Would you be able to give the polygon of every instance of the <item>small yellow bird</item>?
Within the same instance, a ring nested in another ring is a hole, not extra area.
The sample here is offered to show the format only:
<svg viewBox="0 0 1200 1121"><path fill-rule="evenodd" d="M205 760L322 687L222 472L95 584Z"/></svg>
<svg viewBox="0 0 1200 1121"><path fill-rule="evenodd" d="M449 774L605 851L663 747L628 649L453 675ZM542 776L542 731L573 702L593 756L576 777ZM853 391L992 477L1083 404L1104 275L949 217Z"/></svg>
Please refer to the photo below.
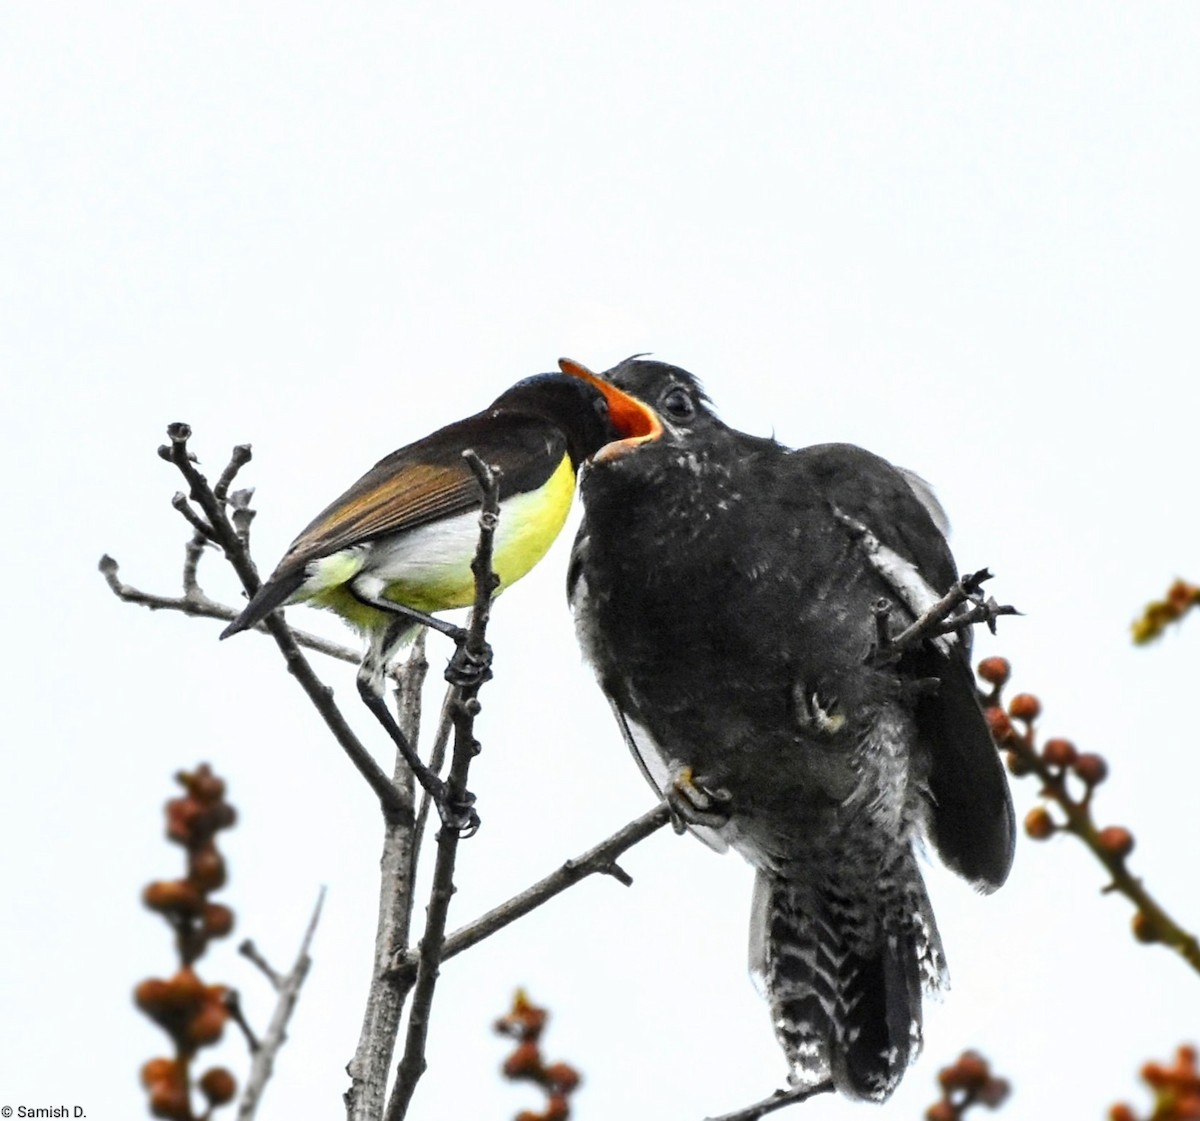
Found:
<svg viewBox="0 0 1200 1121"><path fill-rule="evenodd" d="M319 514L292 543L279 565L221 636L225 638L256 625L277 607L301 601L336 612L365 634L368 644L358 675L359 693L435 800L444 822L472 832L478 820L470 806L449 806L444 782L421 761L384 703L385 672L392 657L420 625L432 626L462 644L465 631L433 616L434 612L471 605L476 591L471 566L479 541L480 486L462 453L469 448L499 472L499 519L494 542L493 569L500 581L495 595L525 575L544 555L563 525L572 501L578 467L611 441L653 439L662 428L653 409L578 366L563 362L564 373L542 374L519 381L480 413L451 424L388 455Z"/></svg>

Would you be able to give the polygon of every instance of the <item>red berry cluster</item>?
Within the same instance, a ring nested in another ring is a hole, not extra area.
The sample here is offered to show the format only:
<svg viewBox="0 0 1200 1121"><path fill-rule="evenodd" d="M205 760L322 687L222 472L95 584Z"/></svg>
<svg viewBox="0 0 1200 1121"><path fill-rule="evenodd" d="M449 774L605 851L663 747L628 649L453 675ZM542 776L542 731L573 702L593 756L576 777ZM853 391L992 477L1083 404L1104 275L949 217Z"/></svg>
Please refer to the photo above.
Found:
<svg viewBox="0 0 1200 1121"><path fill-rule="evenodd" d="M1010 1088L1008 1081L992 1075L987 1060L977 1052L969 1050L964 1052L955 1063L940 1070L938 1078L944 1096L926 1111L926 1121L958 1121L972 1104L981 1104L996 1110L1009 1096Z"/></svg>
<svg viewBox="0 0 1200 1121"><path fill-rule="evenodd" d="M1200 605L1200 587L1179 579L1174 582L1168 590L1164 599L1154 601L1147 605L1142 616L1132 624L1133 641L1137 644L1146 644L1158 638L1169 624L1179 621L1191 609Z"/></svg>
<svg viewBox="0 0 1200 1121"><path fill-rule="evenodd" d="M155 1058L143 1065L141 1077L148 1094L151 1115L176 1121L198 1121L191 1104L191 1062L199 1048L218 1042L229 1017L226 986L205 984L191 967L205 950L210 939L227 935L233 928L233 913L227 906L209 901L208 894L225 885L225 862L215 845L215 833L234 824L236 812L224 799L225 783L204 763L191 772L180 772L176 777L186 794L166 802L167 839L183 846L187 853L187 874L183 879L151 882L143 891L143 902L150 909L162 915L174 930L181 968L169 979L147 978L134 991L135 1004L170 1035L176 1050L175 1059ZM230 1102L236 1094L236 1082L228 1070L217 1066L207 1071L195 1084L209 1105L200 1118L207 1118L215 1107Z"/></svg>
<svg viewBox="0 0 1200 1121"><path fill-rule="evenodd" d="M525 1110L518 1114L515 1121L566 1121L570 1114L569 1096L579 1085L582 1076L571 1066L563 1062L545 1064L540 1051L539 1040L548 1018L548 1012L530 1002L523 990L517 990L511 1010L494 1024L496 1032L516 1040L516 1048L502 1066L503 1076L515 1081L532 1081L544 1089L548 1097L545 1109L539 1112Z"/></svg>
<svg viewBox="0 0 1200 1121"><path fill-rule="evenodd" d="M1153 1062L1147 1063L1142 1067L1141 1076L1154 1093L1155 1101L1154 1112L1144 1121L1198 1121L1200 1117L1200 1071L1197 1067L1197 1052L1194 1046L1182 1046L1178 1048L1174 1065L1169 1067ZM1109 1113L1110 1121L1141 1121L1131 1107L1122 1103L1112 1107Z"/></svg>
<svg viewBox="0 0 1200 1121"><path fill-rule="evenodd" d="M1097 826L1092 818L1092 799L1096 788L1108 777L1108 763L1101 755L1079 751L1069 739L1051 738L1038 747L1034 725L1041 713L1040 699L1029 693L1018 694L1003 708L1001 695L1012 673L1007 659L992 656L979 663L978 675L991 689L981 695L988 723L998 747L1006 751L1008 768L1014 776L1036 775L1042 782L1041 797L1061 811L1061 820L1044 803L1031 809L1023 821L1026 834L1034 840L1045 840L1062 831L1074 834L1088 846L1113 876L1113 886L1138 906L1132 921L1132 930L1138 941L1179 943L1185 937L1128 871L1124 863L1135 847L1133 832L1121 825Z"/></svg>

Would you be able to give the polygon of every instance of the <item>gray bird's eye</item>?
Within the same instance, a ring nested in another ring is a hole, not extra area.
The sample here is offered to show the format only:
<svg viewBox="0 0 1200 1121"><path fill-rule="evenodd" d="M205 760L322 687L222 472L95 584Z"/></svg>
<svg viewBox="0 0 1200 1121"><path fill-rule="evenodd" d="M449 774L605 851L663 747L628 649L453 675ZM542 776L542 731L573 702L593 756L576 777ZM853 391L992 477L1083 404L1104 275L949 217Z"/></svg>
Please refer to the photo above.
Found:
<svg viewBox="0 0 1200 1121"><path fill-rule="evenodd" d="M673 420L684 421L690 420L694 416L695 408L689 393L681 386L674 386L665 393L661 400L661 407Z"/></svg>

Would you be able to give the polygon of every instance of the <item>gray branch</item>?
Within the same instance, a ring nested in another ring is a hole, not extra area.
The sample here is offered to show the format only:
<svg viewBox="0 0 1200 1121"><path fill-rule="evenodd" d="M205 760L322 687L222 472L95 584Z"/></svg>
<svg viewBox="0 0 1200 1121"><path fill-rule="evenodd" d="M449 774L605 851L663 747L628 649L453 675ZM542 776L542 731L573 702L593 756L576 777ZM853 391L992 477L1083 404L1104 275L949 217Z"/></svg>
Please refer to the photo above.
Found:
<svg viewBox="0 0 1200 1121"><path fill-rule="evenodd" d="M377 1121L382 1115L403 1008L412 986L412 978L399 978L389 964L407 949L411 925L416 859L414 821L414 780L402 754L397 751L394 780L407 808L402 814L385 819L383 850L380 863L380 891L373 968L358 1046L346 1070L352 1081L344 1096L347 1121ZM411 744L418 742L421 714L421 691L427 670L422 629L410 656L398 673L397 722Z"/></svg>
<svg viewBox="0 0 1200 1121"><path fill-rule="evenodd" d="M322 909L325 892L322 888L301 944L297 958L290 972L281 976L268 968L264 971L271 978L278 993L276 1007L265 1035L253 1052L251 1070L238 1105L238 1121L250 1121L254 1117L266 1085L272 1074L275 1057L286 1040L286 1030L311 964L309 952ZM257 964L264 966L260 959Z"/></svg>
<svg viewBox="0 0 1200 1121"><path fill-rule="evenodd" d="M401 1121L406 1116L415 1088L427 1065L425 1054L431 1008L441 960L450 900L454 891L453 876L460 834L458 829L444 824L437 833L437 849L425 927L418 951L418 963L403 1053L385 1116L388 1121ZM499 516L499 472L486 464L470 449L463 454L476 476L482 492L479 543L472 566L475 582L475 598L464 649L476 666L487 666L486 628L489 620L492 596L499 581L492 568L494 538ZM468 684L455 686L452 707L454 742L447 781L450 805L461 804L466 792L470 764L480 747L473 734L474 720L480 709L477 693L488 675L484 671Z"/></svg>
<svg viewBox="0 0 1200 1121"><path fill-rule="evenodd" d="M546 877L448 936L442 948L441 962L468 949L532 911L563 891L593 874L609 874L627 885L632 882L615 862L623 853L667 824L670 819L670 809L664 801L579 857L567 862ZM401 978L409 980L416 975L418 955L410 950L396 961L395 970Z"/></svg>
<svg viewBox="0 0 1200 1121"><path fill-rule="evenodd" d="M834 1091L835 1087L830 1080L811 1087L794 1087L788 1090L778 1090L769 1097L751 1105L727 1114L706 1119L706 1121L757 1121L768 1114L792 1105L804 1102L816 1096Z"/></svg>

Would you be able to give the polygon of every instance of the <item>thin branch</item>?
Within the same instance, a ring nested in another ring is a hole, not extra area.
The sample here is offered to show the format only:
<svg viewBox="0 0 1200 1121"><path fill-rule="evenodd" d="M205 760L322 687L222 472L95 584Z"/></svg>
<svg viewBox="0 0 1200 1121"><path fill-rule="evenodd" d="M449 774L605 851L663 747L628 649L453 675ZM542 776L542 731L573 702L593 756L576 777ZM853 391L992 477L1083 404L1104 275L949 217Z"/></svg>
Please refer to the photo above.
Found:
<svg viewBox="0 0 1200 1121"><path fill-rule="evenodd" d="M488 676L486 634L492 596L499 581L492 568L494 539L499 516L499 474L469 449L463 454L478 480L484 497L481 504L479 542L471 568L475 579L475 601L463 648L468 659L480 669L472 681L454 686L453 718L455 735L447 783L450 805L461 804L466 797L469 766L480 747L473 734L474 720L479 711L478 691ZM460 832L444 823L437 833L437 851L424 933L419 947L418 964L404 1049L386 1114L387 1121L399 1121L406 1116L416 1085L427 1065L425 1055L432 1001L438 976L450 900L454 891L453 876Z"/></svg>
<svg viewBox="0 0 1200 1121"><path fill-rule="evenodd" d="M347 1121L375 1121L382 1116L403 1007L413 980L398 978L389 967L393 958L407 949L411 925L415 869L414 778L401 753L397 752L393 779L407 806L405 813L386 819L383 851L380 863L380 892L373 969L358 1046L346 1070L352 1081L344 1096ZM428 666L422 628L407 661L399 670L397 690L397 722L410 743L418 742L421 716L421 692Z"/></svg>
<svg viewBox="0 0 1200 1121"><path fill-rule="evenodd" d="M195 551L194 540L189 543L185 566L185 589L190 571L193 589L178 597L164 596L145 592L119 580L119 565L115 559L107 555L101 557L98 567L113 593L124 602L146 607L152 611L163 610L177 611L190 616L210 618L230 622L240 615L240 609L227 606L209 598L195 582L195 564L203 550ZM358 665L362 658L360 652L306 631L288 628L298 645L335 659ZM265 634L269 632L264 622L251 629Z"/></svg>
<svg viewBox="0 0 1200 1121"><path fill-rule="evenodd" d="M278 614L273 613L263 622L284 656L289 669L322 717L344 751L378 797L385 814L394 815L404 812L400 797L390 779L362 744L347 723L333 699L332 690L321 682L304 656L290 630ZM224 503L218 499L204 476L195 466L195 458L186 446L192 430L184 423L172 423L167 430L171 445L159 448L160 456L174 464L189 484L189 497L199 505L213 531L215 541L221 546L248 594L253 595L261 585L258 574L242 537L227 517Z"/></svg>
<svg viewBox="0 0 1200 1121"><path fill-rule="evenodd" d="M1014 606L1000 605L993 599L982 600L981 584L994 576L987 568L961 577L942 598L928 608L912 624L890 640L890 646L899 651L923 639L958 632L979 622L985 622L995 634L995 619L1001 616L1020 614ZM969 603L973 606L967 611L955 614L958 608Z"/></svg>
<svg viewBox="0 0 1200 1121"><path fill-rule="evenodd" d="M231 989L224 994L223 1002L229 1013L230 1017L243 1033L247 1043L248 1049L252 1055L259 1050L261 1043L245 1016L241 1003L239 991Z"/></svg>
<svg viewBox="0 0 1200 1121"><path fill-rule="evenodd" d="M453 726L453 715L456 699L455 690L451 689L446 692L440 713L438 726L428 760L428 766L432 772L439 775L445 762L446 752ZM415 824L412 861L410 868L410 875L413 881L412 887L415 891L415 879L421 848L424 841L432 800L428 791L423 789Z"/></svg>
<svg viewBox="0 0 1200 1121"><path fill-rule="evenodd" d="M309 952L322 909L325 892L322 888L301 944L297 958L290 972L277 980L278 1001L266 1033L252 1059L251 1070L238 1107L238 1121L249 1121L254 1117L265 1087L272 1074L275 1057L286 1040L286 1029L311 963Z"/></svg>
<svg viewBox="0 0 1200 1121"><path fill-rule="evenodd" d="M730 1113L707 1119L707 1121L757 1121L768 1114L794 1104L799 1104L819 1095L833 1092L835 1088L830 1080L811 1087L795 1087L788 1090L779 1090L766 1099Z"/></svg>
<svg viewBox="0 0 1200 1121"><path fill-rule="evenodd" d="M445 940L441 955L443 962L491 936L588 876L599 873L613 875L628 886L629 881L614 862L625 852L670 822L670 809L664 801L577 858L570 860L538 882L449 935ZM396 961L395 968L400 977L411 978L416 974L418 955L411 951Z"/></svg>
<svg viewBox="0 0 1200 1121"><path fill-rule="evenodd" d="M234 446L230 460L218 479L213 489L214 495L218 501L224 502L228 494L228 490L241 467L250 462L252 458L252 448L248 443Z"/></svg>
<svg viewBox="0 0 1200 1121"><path fill-rule="evenodd" d="M239 946L239 953L257 967L274 989L279 990L283 982L283 976L276 971L266 960L252 940L246 939Z"/></svg>
<svg viewBox="0 0 1200 1121"><path fill-rule="evenodd" d="M1118 827L1099 828L1092 815L1092 792L1095 784L1089 784L1084 798L1073 798L1068 788L1066 769L1052 764L1037 750L1033 719L1018 718L1026 725L1022 733L1009 723L1007 730L992 725L996 741L1018 762L1015 768L1010 760L1010 769L1019 774L1034 772L1042 782L1042 796L1056 804L1067 819L1061 824L1053 823L1050 832L1067 831L1078 837L1106 869L1112 881L1102 890L1121 894L1137 907L1133 928L1136 938L1147 943L1159 942L1175 950L1196 972L1200 973L1200 939L1180 925L1150 893L1139 878L1129 871L1126 860L1132 845L1131 835L1127 846L1114 841L1111 830Z"/></svg>

